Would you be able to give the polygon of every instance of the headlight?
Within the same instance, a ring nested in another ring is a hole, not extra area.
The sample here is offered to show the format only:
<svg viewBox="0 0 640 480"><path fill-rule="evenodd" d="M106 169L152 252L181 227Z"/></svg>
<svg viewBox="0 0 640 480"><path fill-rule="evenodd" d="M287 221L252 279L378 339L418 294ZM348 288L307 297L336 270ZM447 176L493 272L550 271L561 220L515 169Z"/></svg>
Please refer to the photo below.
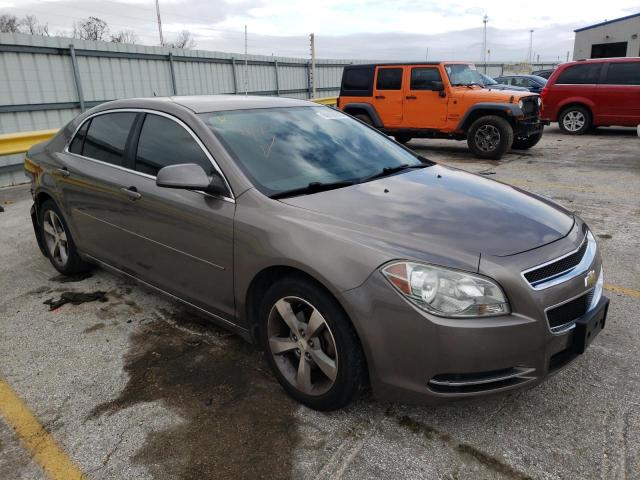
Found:
<svg viewBox="0 0 640 480"><path fill-rule="evenodd" d="M410 262L396 262L383 268L382 272L389 282L406 298L419 307L432 314L445 317L472 317L501 315L510 313L510 308L507 300L501 288L494 282L486 278L471 274L429 265Z"/></svg>
<svg viewBox="0 0 640 480"><path fill-rule="evenodd" d="M522 99L520 101L519 99L518 105L520 109L523 109L524 107L524 103Z"/></svg>

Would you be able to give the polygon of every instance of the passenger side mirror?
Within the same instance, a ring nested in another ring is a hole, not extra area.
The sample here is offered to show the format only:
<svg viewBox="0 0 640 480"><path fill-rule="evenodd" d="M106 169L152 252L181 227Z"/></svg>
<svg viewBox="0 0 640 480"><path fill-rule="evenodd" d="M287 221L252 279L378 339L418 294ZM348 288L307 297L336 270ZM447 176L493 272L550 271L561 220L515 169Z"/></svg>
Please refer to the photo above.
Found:
<svg viewBox="0 0 640 480"><path fill-rule="evenodd" d="M202 167L193 163L186 163L167 166L161 169L158 173L156 179L156 186L167 188L199 190L218 195L228 195L228 189L223 179L219 173L215 172L209 177Z"/></svg>

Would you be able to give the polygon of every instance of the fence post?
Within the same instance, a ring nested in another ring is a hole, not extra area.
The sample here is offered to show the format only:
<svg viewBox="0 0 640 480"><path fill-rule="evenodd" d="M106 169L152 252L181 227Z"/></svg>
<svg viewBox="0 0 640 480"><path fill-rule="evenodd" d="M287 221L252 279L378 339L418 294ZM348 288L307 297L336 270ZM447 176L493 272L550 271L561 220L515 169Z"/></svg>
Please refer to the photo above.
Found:
<svg viewBox="0 0 640 480"><path fill-rule="evenodd" d="M85 107L82 87L79 72L75 50L74 45L70 43L69 48L71 59L75 85L78 98L80 106L81 112L85 112Z"/></svg>
<svg viewBox="0 0 640 480"><path fill-rule="evenodd" d="M275 79L276 95L280 97L279 75L279 72L278 63L277 59L275 60L274 61L275 75Z"/></svg>
<svg viewBox="0 0 640 480"><path fill-rule="evenodd" d="M171 51L168 55L168 56L170 67L171 80L172 82L173 95L177 95L177 86L176 82L174 66L173 54Z"/></svg>
<svg viewBox="0 0 640 480"><path fill-rule="evenodd" d="M306 64L307 72L307 81L308 85L307 87L308 93L308 97L309 99L313 98L312 93L312 81L311 76L312 74L311 69L311 65L308 61Z"/></svg>
<svg viewBox="0 0 640 480"><path fill-rule="evenodd" d="M232 57L232 70L233 78L234 90L234 94L238 94L237 74L236 71L236 62L234 57Z"/></svg>

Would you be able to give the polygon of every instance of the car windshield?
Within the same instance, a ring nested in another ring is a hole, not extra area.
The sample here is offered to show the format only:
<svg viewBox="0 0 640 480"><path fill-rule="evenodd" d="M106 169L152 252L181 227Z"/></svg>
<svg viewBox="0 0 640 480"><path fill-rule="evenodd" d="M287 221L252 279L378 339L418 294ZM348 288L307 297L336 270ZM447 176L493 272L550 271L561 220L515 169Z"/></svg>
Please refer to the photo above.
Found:
<svg viewBox="0 0 640 480"><path fill-rule="evenodd" d="M495 81L495 80L487 75L483 74L480 74L482 78L482 81L484 85L495 85L499 83Z"/></svg>
<svg viewBox="0 0 640 480"><path fill-rule="evenodd" d="M452 86L479 85L484 85L484 81L481 75L473 64L446 64L445 69Z"/></svg>
<svg viewBox="0 0 640 480"><path fill-rule="evenodd" d="M200 114L200 116L259 190L269 196L277 196L282 193L313 186L335 184L343 186L364 181L410 168L424 165L425 161L397 144L384 135L339 111L324 106L303 106L278 108L225 111Z"/></svg>
<svg viewBox="0 0 640 480"><path fill-rule="evenodd" d="M531 78L533 78L534 81L543 86L546 85L547 81L548 80L543 77L542 77L536 75L532 75Z"/></svg>

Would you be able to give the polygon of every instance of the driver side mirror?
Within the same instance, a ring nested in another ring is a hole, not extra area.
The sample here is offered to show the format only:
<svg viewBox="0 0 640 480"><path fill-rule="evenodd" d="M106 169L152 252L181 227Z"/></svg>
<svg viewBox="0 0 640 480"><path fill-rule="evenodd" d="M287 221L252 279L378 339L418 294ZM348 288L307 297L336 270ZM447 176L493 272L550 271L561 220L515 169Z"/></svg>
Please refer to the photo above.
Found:
<svg viewBox="0 0 640 480"><path fill-rule="evenodd" d="M435 91L439 92L439 96L441 97L445 97L446 95L443 82L441 81L433 81L432 84L432 90Z"/></svg>
<svg viewBox="0 0 640 480"><path fill-rule="evenodd" d="M225 196L229 195L228 189L221 175L215 170L210 177L201 166L193 163L186 163L167 166L159 170L156 179L156 185L160 187L179 189L200 190L211 194Z"/></svg>

